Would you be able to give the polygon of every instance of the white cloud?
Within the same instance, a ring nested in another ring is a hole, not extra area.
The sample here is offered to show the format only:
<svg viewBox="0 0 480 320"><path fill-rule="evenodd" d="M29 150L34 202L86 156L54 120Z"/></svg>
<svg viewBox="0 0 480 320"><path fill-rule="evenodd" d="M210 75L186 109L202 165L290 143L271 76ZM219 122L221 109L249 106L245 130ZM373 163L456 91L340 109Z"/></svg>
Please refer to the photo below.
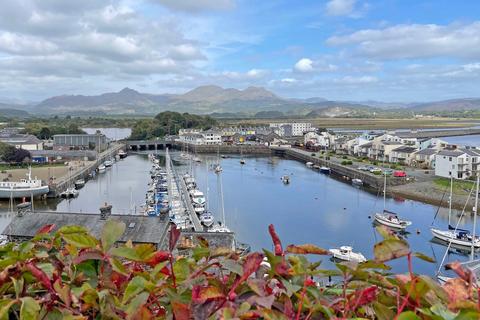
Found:
<svg viewBox="0 0 480 320"><path fill-rule="evenodd" d="M398 59L421 58L443 57L464 58L480 58L480 21L472 23L465 25L453 24L444 26L432 24L422 25L423 24L398 25L382 29L368 29L357 31L348 35L330 37L326 43L333 46L352 46L359 54L378 59Z"/></svg>
<svg viewBox="0 0 480 320"><path fill-rule="evenodd" d="M331 0L327 2L326 7L326 13L331 16L341 16L348 15L352 14L355 8L355 6L356 0Z"/></svg>
<svg viewBox="0 0 480 320"><path fill-rule="evenodd" d="M167 7L174 10L184 11L189 12L193 12L215 10L229 10L235 7L235 0L150 0L157 3L158 3Z"/></svg>
<svg viewBox="0 0 480 320"><path fill-rule="evenodd" d="M334 82L341 84L365 84L378 82L378 78L377 78L373 76L362 76L358 77L350 76L346 76L338 79L334 79Z"/></svg>
<svg viewBox="0 0 480 320"><path fill-rule="evenodd" d="M280 80L283 83L294 83L298 81L299 80L297 80L293 78L284 78Z"/></svg>
<svg viewBox="0 0 480 320"><path fill-rule="evenodd" d="M300 72L308 72L313 71L313 61L310 59L306 58L302 58L296 63L294 67L295 69L296 70Z"/></svg>
<svg viewBox="0 0 480 320"><path fill-rule="evenodd" d="M268 73L268 71L260 69L251 69L245 74L249 77L254 78L260 78L266 76Z"/></svg>

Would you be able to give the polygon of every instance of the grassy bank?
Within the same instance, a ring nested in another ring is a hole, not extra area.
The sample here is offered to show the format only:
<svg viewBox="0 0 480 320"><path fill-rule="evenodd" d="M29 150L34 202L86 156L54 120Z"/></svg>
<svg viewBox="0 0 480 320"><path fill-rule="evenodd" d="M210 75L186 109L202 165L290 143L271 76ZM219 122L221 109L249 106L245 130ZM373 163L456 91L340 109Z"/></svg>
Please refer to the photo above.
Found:
<svg viewBox="0 0 480 320"><path fill-rule="evenodd" d="M48 163L40 164L32 163L30 164L26 163L22 163L20 164L0 164L0 171L12 170L17 169L24 169L29 167L31 165L32 169L36 168L51 167L61 167L66 165L63 163Z"/></svg>
<svg viewBox="0 0 480 320"><path fill-rule="evenodd" d="M453 192L456 194L461 194L470 193L470 192L474 186L474 182L472 181L464 181L454 180L453 183ZM446 178L439 177L434 179L434 183L435 185L444 189L449 189L450 187L450 179Z"/></svg>

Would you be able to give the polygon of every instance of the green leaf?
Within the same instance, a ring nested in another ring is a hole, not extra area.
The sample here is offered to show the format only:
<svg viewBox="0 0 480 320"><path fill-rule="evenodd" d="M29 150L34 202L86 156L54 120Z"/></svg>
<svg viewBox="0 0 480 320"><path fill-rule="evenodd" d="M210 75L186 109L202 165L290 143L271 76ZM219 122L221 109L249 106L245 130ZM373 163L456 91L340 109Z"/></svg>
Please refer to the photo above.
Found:
<svg viewBox="0 0 480 320"><path fill-rule="evenodd" d="M110 257L109 260L113 270L118 273L122 274L123 275L128 275L127 271L123 264L117 259L113 257Z"/></svg>
<svg viewBox="0 0 480 320"><path fill-rule="evenodd" d="M25 278L21 277L18 279L11 277L12 282L14 287L16 297L18 300L23 290L24 284L24 279Z"/></svg>
<svg viewBox="0 0 480 320"><path fill-rule="evenodd" d="M210 253L210 249L209 248L201 247L197 247L193 249L193 253L192 255L195 260L198 261L202 258L207 257L208 257Z"/></svg>
<svg viewBox="0 0 480 320"><path fill-rule="evenodd" d="M78 248L92 248L96 246L97 244L97 240L93 237L90 235L86 233L83 234L79 233L71 233L67 234L62 234L62 239L69 244L70 244Z"/></svg>
<svg viewBox="0 0 480 320"><path fill-rule="evenodd" d="M0 300L0 320L8 320L9 318L9 312L10 308L17 302L14 300L9 299L7 300Z"/></svg>
<svg viewBox="0 0 480 320"><path fill-rule="evenodd" d="M374 302L373 304L373 308L375 311L375 315L378 320L387 320L394 319L395 314L394 311L389 308L383 304L382 304L378 302Z"/></svg>
<svg viewBox="0 0 480 320"><path fill-rule="evenodd" d="M40 306L36 300L30 297L25 297L21 299L22 303L20 311L20 318L23 320L37 320L40 309Z"/></svg>
<svg viewBox="0 0 480 320"><path fill-rule="evenodd" d="M134 296L138 294L144 290L145 289L146 281L143 277L139 276L136 276L129 282L125 290L125 292L122 303L124 303L124 304L128 301Z"/></svg>
<svg viewBox="0 0 480 320"><path fill-rule="evenodd" d="M125 258L134 261L142 261L141 256L140 258L134 248L122 247L117 247L119 248L114 248L111 250L111 254L115 256Z"/></svg>
<svg viewBox="0 0 480 320"><path fill-rule="evenodd" d="M127 319L134 319L136 314L140 311L141 307L145 304L149 296L149 293L145 292L143 292L135 297L126 308L126 312L128 316Z"/></svg>
<svg viewBox="0 0 480 320"><path fill-rule="evenodd" d="M374 245L374 251L375 259L380 262L384 262L408 255L410 251L408 244L406 241L399 239L386 239Z"/></svg>
<svg viewBox="0 0 480 320"><path fill-rule="evenodd" d="M412 253L414 254L412 255L416 257L427 262L434 263L437 261L435 259L424 254L419 252Z"/></svg>
<svg viewBox="0 0 480 320"><path fill-rule="evenodd" d="M404 312L403 312L395 319L400 320L420 320L422 319L413 312L411 311L406 311Z"/></svg>
<svg viewBox="0 0 480 320"><path fill-rule="evenodd" d="M176 277L178 281L182 281L186 279L190 273L190 270L189 265L187 259L183 258L179 258L174 264L173 269Z"/></svg>
<svg viewBox="0 0 480 320"><path fill-rule="evenodd" d="M64 226L59 229L58 229L57 233L60 234L64 234L81 233L88 233L88 231L85 227L81 226L73 225L67 225L69 226Z"/></svg>
<svg viewBox="0 0 480 320"><path fill-rule="evenodd" d="M101 240L102 245L103 249L105 252L109 250L114 243L122 236L125 231L126 226L124 222L119 221L115 220L108 220L105 224L102 231Z"/></svg>

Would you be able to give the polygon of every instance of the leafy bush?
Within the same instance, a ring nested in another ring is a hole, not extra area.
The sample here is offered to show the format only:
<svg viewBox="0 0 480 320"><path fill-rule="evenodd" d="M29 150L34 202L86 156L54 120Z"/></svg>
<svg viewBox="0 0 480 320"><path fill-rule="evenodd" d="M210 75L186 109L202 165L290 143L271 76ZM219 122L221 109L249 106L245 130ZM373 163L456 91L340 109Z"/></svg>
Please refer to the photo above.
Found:
<svg viewBox="0 0 480 320"><path fill-rule="evenodd" d="M354 163L350 160L345 160L340 163L343 165L351 165Z"/></svg>
<svg viewBox="0 0 480 320"><path fill-rule="evenodd" d="M348 156L344 155L343 154L342 159L348 159Z"/></svg>
<svg viewBox="0 0 480 320"><path fill-rule="evenodd" d="M125 224L111 220L106 223L100 239L93 237L81 226L66 226L53 233L54 225L44 226L32 240L19 244L9 244L0 249L0 319L208 319L322 319L331 318L408 319L476 319L480 316L477 293L480 289L473 275L456 263L449 265L460 277L448 281L443 287L427 276L415 274L412 269L412 259L417 258L432 262L430 258L418 253L412 253L407 243L383 227L377 229L384 239L374 246L375 260L359 263L338 263L335 270L320 270L320 262L310 262L306 255L327 255L327 251L310 244L283 246L272 225L268 228L274 244L274 251L253 252L243 258L228 249L211 249L205 240L200 239L200 246L193 248L189 256L174 256L180 233L174 226L170 230L168 251L156 251L152 245L128 243L116 246L116 240L124 233ZM386 262L394 259L406 259L409 273L393 275ZM320 286L317 280L329 277L338 279L337 284L328 287Z"/></svg>

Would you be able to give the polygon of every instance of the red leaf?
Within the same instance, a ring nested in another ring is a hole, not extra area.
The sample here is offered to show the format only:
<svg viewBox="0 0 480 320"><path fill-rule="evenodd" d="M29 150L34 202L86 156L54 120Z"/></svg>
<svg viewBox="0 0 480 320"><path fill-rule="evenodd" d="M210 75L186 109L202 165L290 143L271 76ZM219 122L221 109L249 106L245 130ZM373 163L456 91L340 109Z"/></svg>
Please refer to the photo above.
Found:
<svg viewBox="0 0 480 320"><path fill-rule="evenodd" d="M186 320L190 319L190 310L188 305L175 301L173 301L172 304L172 308L175 318L175 320Z"/></svg>
<svg viewBox="0 0 480 320"><path fill-rule="evenodd" d="M179 238L181 233L180 231L181 230L177 228L175 224L172 224L170 228L169 247L169 249L170 253L174 249Z"/></svg>
<svg viewBox="0 0 480 320"><path fill-rule="evenodd" d="M329 253L327 250L320 248L312 244L304 244L302 245L291 245L287 246L286 251L287 253L302 254L313 254L324 255L328 255Z"/></svg>
<svg viewBox="0 0 480 320"><path fill-rule="evenodd" d="M154 253L150 259L145 262L151 267L155 267L158 263L169 260L170 254L170 253L166 251L158 251Z"/></svg>
<svg viewBox="0 0 480 320"><path fill-rule="evenodd" d="M105 259L103 253L98 250L94 249L86 248L88 249L83 249L79 252L78 256L73 259L73 263L75 264L79 264L87 260L101 260Z"/></svg>
<svg viewBox="0 0 480 320"><path fill-rule="evenodd" d="M198 286L194 286L192 289L192 302L197 303L203 303L208 300L220 299L224 299L225 297L224 293L218 288L213 286L204 287Z"/></svg>
<svg viewBox="0 0 480 320"><path fill-rule="evenodd" d="M128 277L117 272L113 271L112 272L111 277L111 281L114 283L118 290L119 289L130 279Z"/></svg>
<svg viewBox="0 0 480 320"><path fill-rule="evenodd" d="M252 253L247 256L243 265L243 272L242 276L237 278L230 290L229 295L228 295L230 300L234 300L236 296L234 292L238 285L244 281L253 273L257 271L263 261L264 255L260 253L256 252Z"/></svg>
<svg viewBox="0 0 480 320"><path fill-rule="evenodd" d="M290 275L290 272L288 267L285 261L281 261L283 262L277 264L274 269L275 273L276 273L281 276L283 276L285 277Z"/></svg>
<svg viewBox="0 0 480 320"><path fill-rule="evenodd" d="M49 233L57 226L54 224L48 224L46 225L45 225L38 230L36 234L37 235L45 233Z"/></svg>
<svg viewBox="0 0 480 320"><path fill-rule="evenodd" d="M458 261L456 261L446 265L446 269L450 269L454 271L460 278L469 283L471 283L473 281L473 277L474 277L470 269L464 268L462 266Z"/></svg>
<svg viewBox="0 0 480 320"><path fill-rule="evenodd" d="M377 291L377 287L375 286L371 286L367 288L362 290L356 290L354 294L354 300L357 307L365 305L370 303L375 300L378 292Z"/></svg>
<svg viewBox="0 0 480 320"><path fill-rule="evenodd" d="M276 233L275 229L273 225L274 224L270 224L268 228L270 234L273 242L274 244L274 251L275 255L280 256L284 255L280 239Z"/></svg>
<svg viewBox="0 0 480 320"><path fill-rule="evenodd" d="M32 274L44 287L53 292L54 291L50 280L46 273L44 272L31 262L28 262L26 265L27 268Z"/></svg>

